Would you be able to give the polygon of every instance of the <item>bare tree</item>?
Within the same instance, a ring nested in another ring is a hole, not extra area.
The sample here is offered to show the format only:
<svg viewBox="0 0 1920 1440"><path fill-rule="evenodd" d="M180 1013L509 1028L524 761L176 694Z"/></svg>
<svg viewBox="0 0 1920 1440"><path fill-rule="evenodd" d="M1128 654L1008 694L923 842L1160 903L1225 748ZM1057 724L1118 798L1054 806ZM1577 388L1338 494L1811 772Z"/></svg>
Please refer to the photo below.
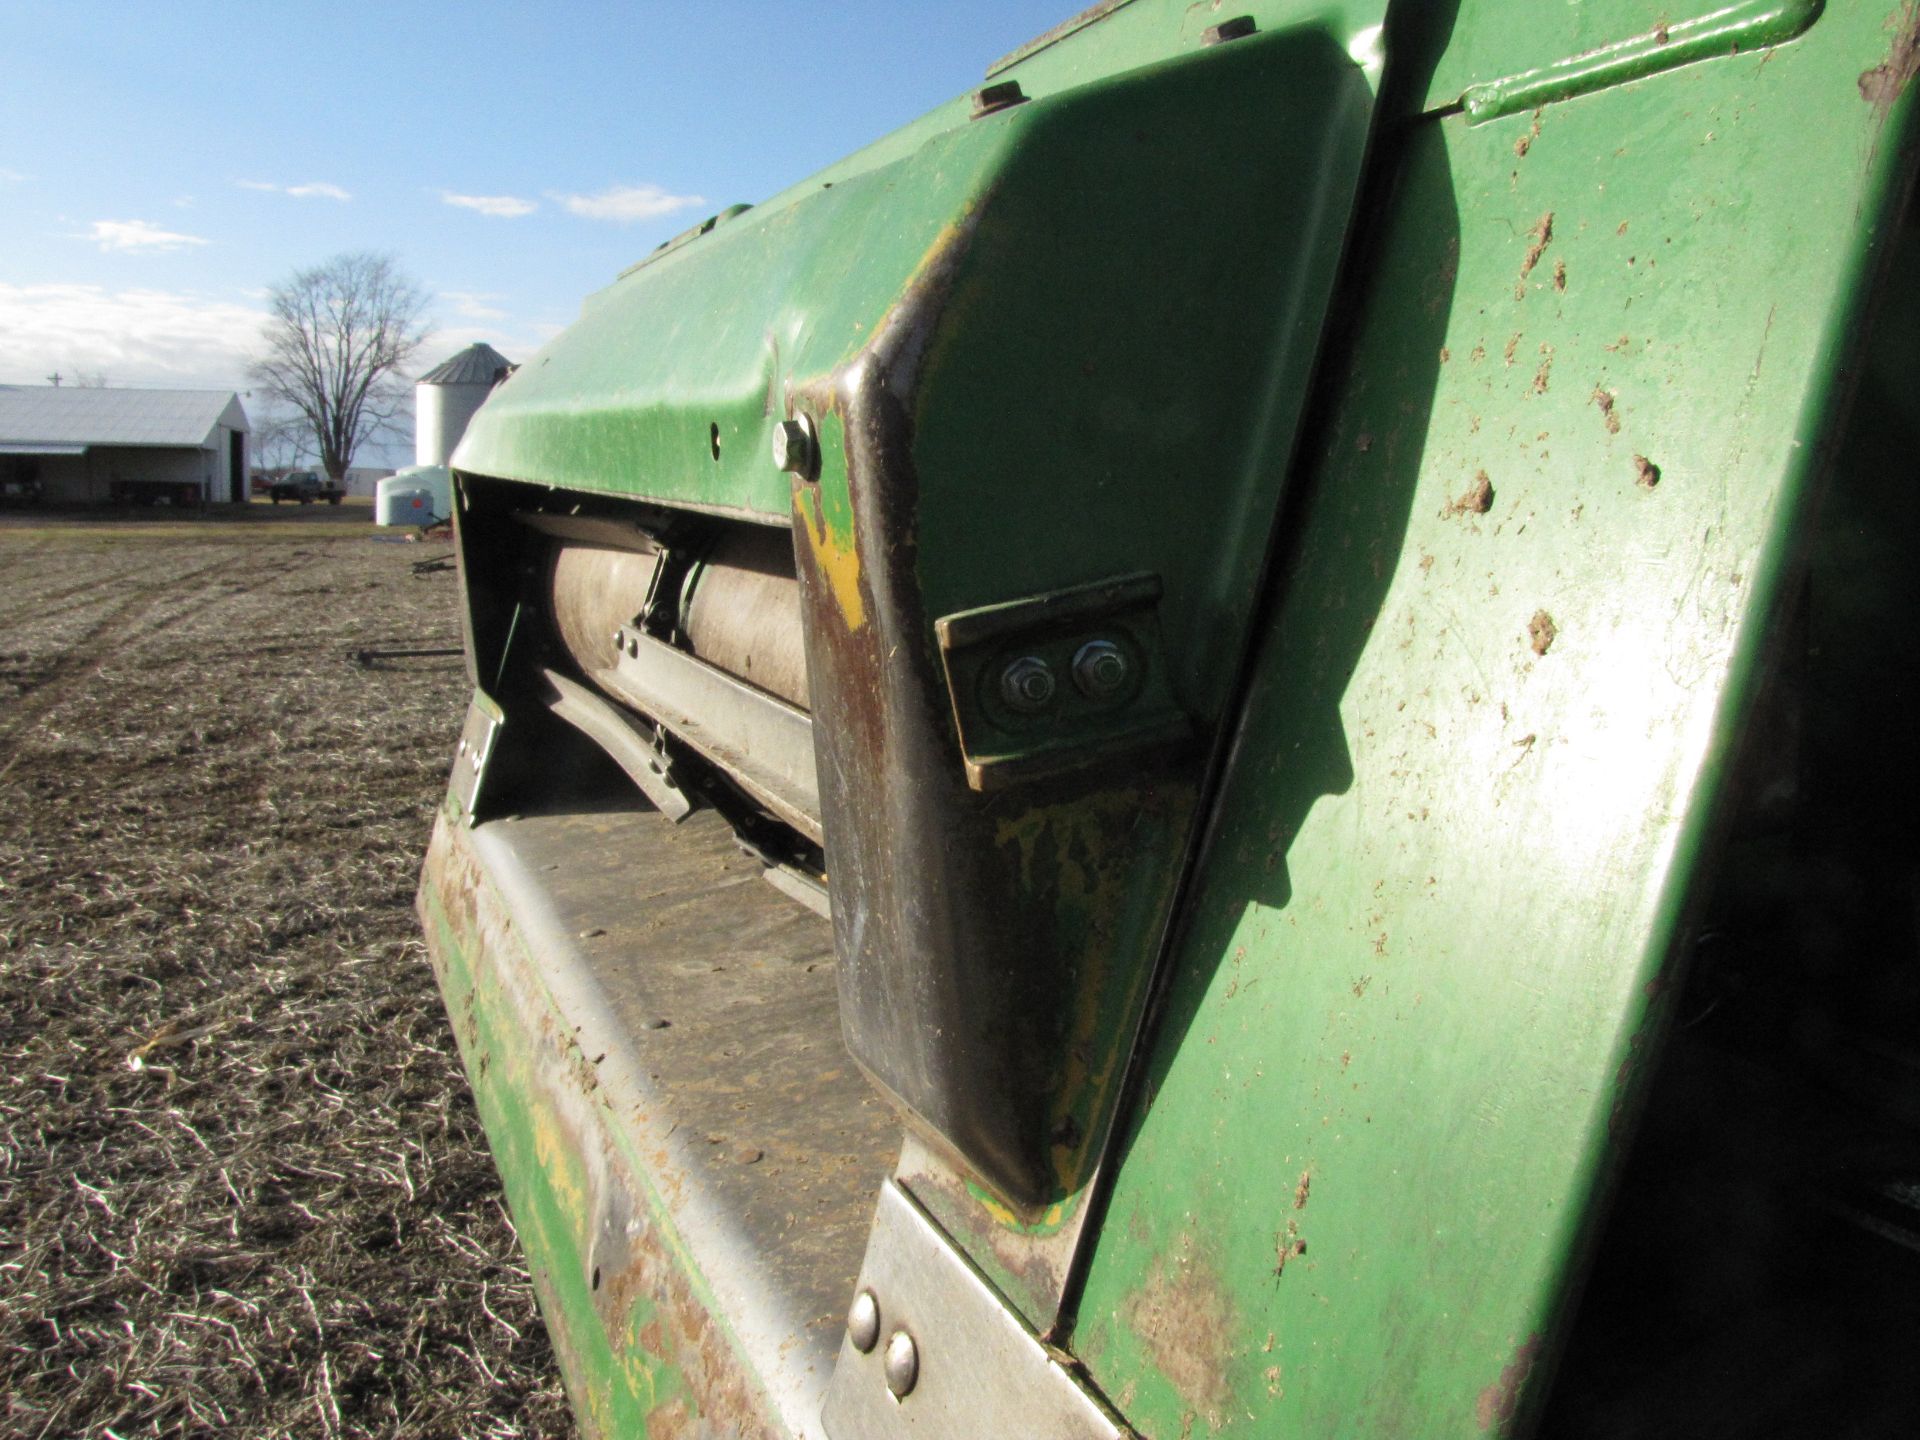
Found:
<svg viewBox="0 0 1920 1440"><path fill-rule="evenodd" d="M331 480L342 484L357 448L371 439L403 433L396 422L410 399L403 369L426 339L426 292L399 270L392 256L371 252L340 254L269 289L270 318L264 330L265 354L248 368L253 383L275 404L296 413L313 438L313 450Z"/></svg>
<svg viewBox="0 0 1920 1440"><path fill-rule="evenodd" d="M269 412L255 420L249 446L263 469L283 471L297 468L307 463L315 453L315 433L304 415L279 412Z"/></svg>

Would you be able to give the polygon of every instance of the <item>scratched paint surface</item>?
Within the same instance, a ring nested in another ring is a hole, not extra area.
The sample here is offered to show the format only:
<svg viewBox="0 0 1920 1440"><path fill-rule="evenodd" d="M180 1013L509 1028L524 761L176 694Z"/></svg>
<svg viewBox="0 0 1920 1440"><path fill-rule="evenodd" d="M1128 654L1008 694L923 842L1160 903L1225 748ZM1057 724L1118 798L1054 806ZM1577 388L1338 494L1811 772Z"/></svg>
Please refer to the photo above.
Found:
<svg viewBox="0 0 1920 1440"><path fill-rule="evenodd" d="M1655 1000L1722 766L1806 498L1912 101L1864 99L1861 77L1888 61L1903 11L1834 5L1804 38L1774 52L1718 60L1479 127L1434 119L1412 136L1323 456L1306 484L1211 849L1083 1295L1073 1347L1143 1435L1438 1436L1521 1431L1538 1400L1595 1184L1628 1135L1634 1082L1659 1036Z"/></svg>

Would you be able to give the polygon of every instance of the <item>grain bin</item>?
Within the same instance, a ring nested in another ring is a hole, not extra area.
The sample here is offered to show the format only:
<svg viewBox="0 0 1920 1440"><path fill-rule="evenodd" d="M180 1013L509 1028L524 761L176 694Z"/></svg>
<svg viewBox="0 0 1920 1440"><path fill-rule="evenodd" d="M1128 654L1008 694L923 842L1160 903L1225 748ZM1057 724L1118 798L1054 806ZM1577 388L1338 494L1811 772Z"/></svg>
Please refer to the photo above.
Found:
<svg viewBox="0 0 1920 1440"><path fill-rule="evenodd" d="M476 342L425 374L416 384L416 466L445 467L472 417L494 387L513 369L512 363L486 343Z"/></svg>

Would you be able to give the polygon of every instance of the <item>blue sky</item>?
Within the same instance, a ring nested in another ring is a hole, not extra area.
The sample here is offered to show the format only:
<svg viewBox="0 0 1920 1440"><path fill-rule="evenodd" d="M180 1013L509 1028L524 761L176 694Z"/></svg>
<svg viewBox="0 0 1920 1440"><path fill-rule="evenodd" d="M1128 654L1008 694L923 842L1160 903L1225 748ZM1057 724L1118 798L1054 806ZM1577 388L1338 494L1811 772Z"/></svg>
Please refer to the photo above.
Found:
<svg viewBox="0 0 1920 1440"><path fill-rule="evenodd" d="M101 4L7 0L0 8L0 52L9 58L0 97L0 383L42 383L51 372L103 374L112 385L244 386L243 363L256 338L264 288L298 268L350 249L387 250L432 293L437 332L422 367L480 338L519 361L574 316L582 298L663 239L731 202L761 200L978 82L987 63L1080 8L1075 0L979 0L965 4L701 4Z"/></svg>

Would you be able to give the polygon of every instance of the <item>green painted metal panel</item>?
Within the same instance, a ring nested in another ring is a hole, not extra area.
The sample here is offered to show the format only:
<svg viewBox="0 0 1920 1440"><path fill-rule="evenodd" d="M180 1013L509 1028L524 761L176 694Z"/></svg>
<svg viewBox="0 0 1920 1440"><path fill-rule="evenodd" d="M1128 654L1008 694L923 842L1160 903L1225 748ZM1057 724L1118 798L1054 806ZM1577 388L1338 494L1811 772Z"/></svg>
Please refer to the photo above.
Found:
<svg viewBox="0 0 1920 1440"><path fill-rule="evenodd" d="M575 325L528 361L489 401L469 428L456 461L468 473L695 505L787 523L786 479L766 463L770 430L796 387L823 382L867 347L890 313L1013 169L1037 179L1038 165L1019 163L1036 146L1070 147L1104 172L1128 157L1099 90L1137 93L1141 72L1205 55L1202 32L1217 16L1166 0L1138 0L999 76L1023 85L1027 103L976 120L963 96L825 171L650 258L588 301ZM1362 81L1378 80L1381 0L1262 0L1244 7L1261 31L1320 34ZM1345 141L1351 117L1335 109L1299 128L1301 187L1310 189L1339 158L1326 150ZM1253 136L1222 126L1185 154L1186 167L1219 180L1233 173ZM1193 221L1142 184L1158 157L1149 152L1119 182L1114 201L1134 197L1133 218L1151 224ZM1085 243L1079 258L1090 277L1118 275L1139 253L1120 231ZM1276 103L1297 112L1310 98L1284 87L1273 92Z"/></svg>
<svg viewBox="0 0 1920 1440"><path fill-rule="evenodd" d="M1629 1137L1637 1082L1658 1040L1664 973L1710 839L1716 784L1754 681L1844 385L1866 287L1911 150L1911 7L1834 6L1800 38L1771 52L1704 62L1491 123L1432 120L1406 137L1393 209L1379 216L1358 332L1318 461L1289 512L1272 613L1170 988L1084 1290L1073 1347L1143 1435L1441 1436L1521 1430L1538 1400L1604 1177Z"/></svg>

